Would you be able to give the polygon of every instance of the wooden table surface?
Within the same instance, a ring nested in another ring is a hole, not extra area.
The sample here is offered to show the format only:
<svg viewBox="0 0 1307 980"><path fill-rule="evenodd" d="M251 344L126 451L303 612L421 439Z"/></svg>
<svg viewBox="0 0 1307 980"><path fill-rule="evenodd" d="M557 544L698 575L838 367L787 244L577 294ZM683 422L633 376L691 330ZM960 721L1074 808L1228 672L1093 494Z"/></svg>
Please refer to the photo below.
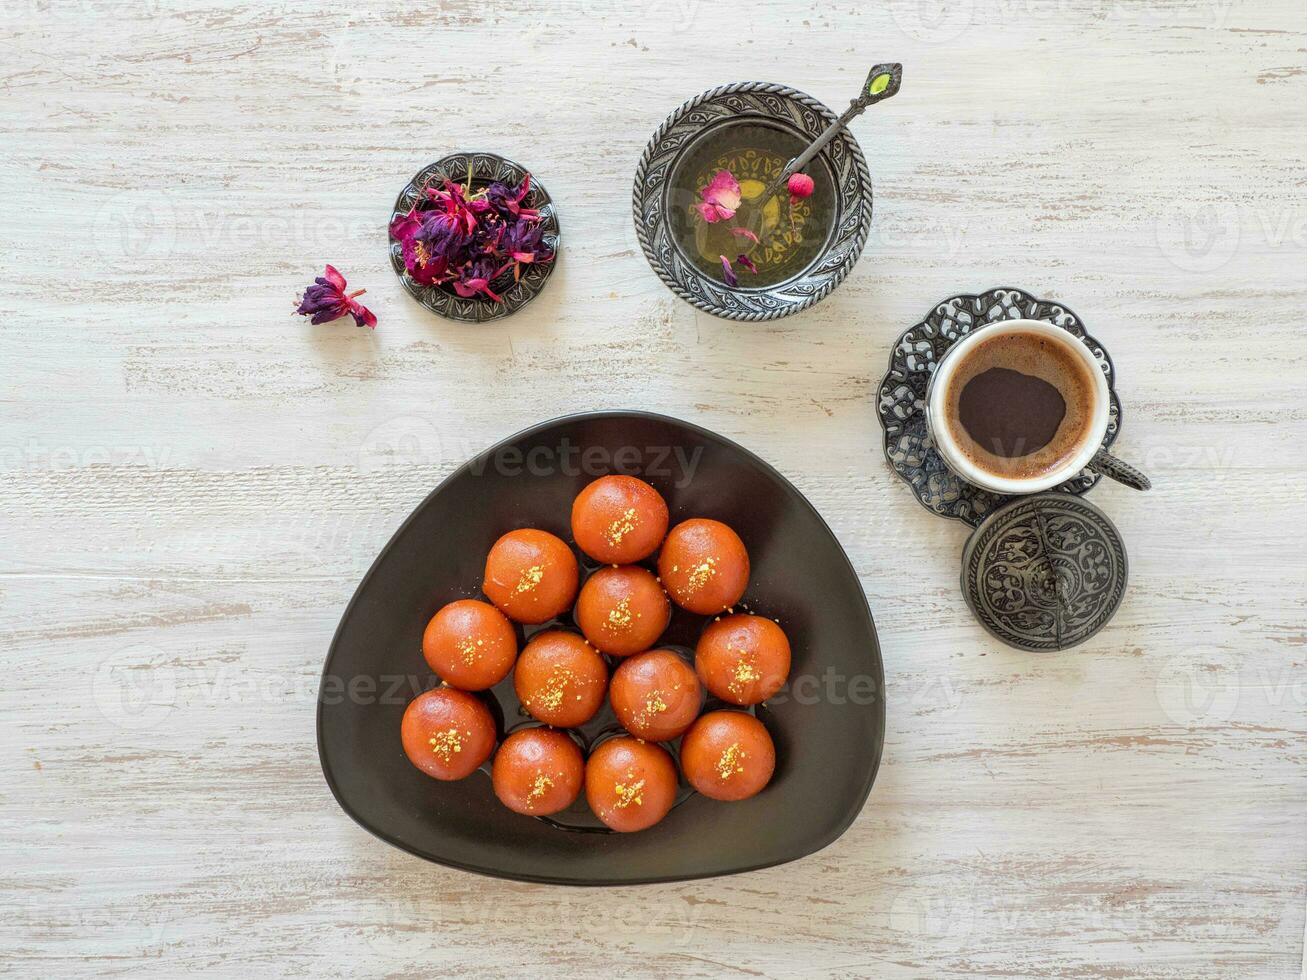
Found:
<svg viewBox="0 0 1307 980"><path fill-rule="evenodd" d="M21 975L776 976L1294 978L1302 970L1307 853L1307 372L1302 320L1307 301L1307 13L1300 0L898 0L870 3L541 0L354 5L26 0L0 14L4 348L0 457L4 533L0 561L0 971ZM885 761L865 810L837 843L792 865L724 879L620 890L561 889L490 880L429 865L371 838L336 806L318 768L314 731L316 686L334 626L369 562L415 504L466 456L542 418L598 407L639 407L691 419L758 451L807 494L849 551L877 620L888 680ZM1038 657L998 645L971 618L956 585L965 527L929 516L882 462L874 396L893 338L948 294L1010 284L1067 302L1112 351L1127 417L1117 449L1153 475L1151 495L1103 485L1091 495L1122 529L1132 560L1130 592L1112 624L1074 653ZM647 266L631 228L630 180L646 138L682 99L733 79L784 81L842 107L873 61L905 62L903 93L854 124L877 184L873 235L848 282L811 312L766 325L720 322L673 298ZM566 248L546 293L520 316L479 328L437 320L406 297L388 266L385 223L396 192L422 164L459 147L502 151L536 171L558 201ZM310 326L290 313L293 297L329 260L367 292L380 327Z"/></svg>

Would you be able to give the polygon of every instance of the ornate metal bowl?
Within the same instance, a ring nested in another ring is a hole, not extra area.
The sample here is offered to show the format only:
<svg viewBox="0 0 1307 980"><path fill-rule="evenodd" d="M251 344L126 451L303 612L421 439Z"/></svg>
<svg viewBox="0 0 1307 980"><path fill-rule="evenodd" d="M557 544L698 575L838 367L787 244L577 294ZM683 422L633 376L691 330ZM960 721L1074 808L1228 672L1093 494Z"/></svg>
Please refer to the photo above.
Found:
<svg viewBox="0 0 1307 980"><path fill-rule="evenodd" d="M399 241L391 237L390 252L392 266L407 292L430 311L451 319L468 322L481 322L508 316L518 311L541 292L558 260L526 266L517 282L507 273L491 285L504 301L499 304L485 297L462 298L447 286L418 284L407 274ZM441 187L447 179L461 184L469 180L474 188L482 187L496 180L511 184L519 183L529 171L512 161L493 153L474 152L449 154L420 170L400 193L395 203L392 218L407 213L422 200L425 187ZM525 201L526 206L540 210L545 242L558 254L560 246L560 234L556 211L548 194L532 172L530 192Z"/></svg>
<svg viewBox="0 0 1307 980"><path fill-rule="evenodd" d="M672 232L672 208L689 206L674 200L678 170L692 147L734 125L763 123L808 142L820 134L836 117L824 104L788 86L746 81L718 87L689 100L669 116L650 139L637 168L632 199L637 237L652 268L672 291L699 309L731 320L768 321L804 310L831 293L848 274L864 247L872 218L872 186L867 166L859 146L847 130L831 141L812 164L823 169L834 189L834 202L823 246L813 260L782 281L750 289L745 278L734 288L696 266Z"/></svg>

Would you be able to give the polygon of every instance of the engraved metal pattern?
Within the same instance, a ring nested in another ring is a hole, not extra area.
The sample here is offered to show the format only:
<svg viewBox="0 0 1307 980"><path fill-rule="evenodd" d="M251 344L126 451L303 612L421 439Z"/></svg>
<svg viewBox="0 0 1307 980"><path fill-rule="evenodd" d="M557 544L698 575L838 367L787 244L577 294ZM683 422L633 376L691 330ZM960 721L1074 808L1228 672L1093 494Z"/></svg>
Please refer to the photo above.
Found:
<svg viewBox="0 0 1307 980"><path fill-rule="evenodd" d="M633 193L634 221L638 240L651 267L673 292L699 309L724 318L747 321L772 320L804 310L828 295L849 273L861 253L869 233L872 214L872 184L866 162L856 141L846 129L821 151L834 176L837 196L833 235L824 255L798 276L763 289L733 289L706 275L686 261L673 243L666 207L670 176L687 144L704 128L726 118L758 116L780 122L809 140L814 139L837 117L822 103L788 86L747 81L714 88L685 103L668 117L650 139L637 168Z"/></svg>
<svg viewBox="0 0 1307 980"><path fill-rule="evenodd" d="M1023 498L995 512L973 534L963 551L962 588L970 609L989 632L1010 646L1033 651L1063 650L1085 641L1109 621L1122 601L1128 578L1128 559L1119 533L1104 513L1086 500L1066 493L1051 492Z"/></svg>
<svg viewBox="0 0 1307 980"><path fill-rule="evenodd" d="M1045 320L1070 332L1090 348L1106 377L1110 394L1109 421L1101 447L1109 447L1117 437L1123 413L1114 388L1114 367L1105 347L1086 331L1080 319L1062 303L1036 298L1020 289L998 288L979 294L962 294L943 301L922 321L901 334L891 351L889 369L879 388L878 415L884 431L884 451L890 466L911 488L920 503L934 513L975 526L1014 497L985 490L961 479L948 468L932 443L926 424L925 394L936 365L950 347L967 334L990 324L1013 319ZM1099 476L1086 470L1055 488L1066 493L1083 494L1097 483Z"/></svg>
<svg viewBox="0 0 1307 980"><path fill-rule="evenodd" d="M491 286L504 300L499 304L486 297L460 298L449 286L433 285L425 286L413 281L406 271L400 243L391 236L390 251L392 266L407 292L429 310L447 318L467 322L481 322L508 316L522 308L540 293L558 261L560 233L556 210L549 195L532 173L530 191L524 202L526 206L540 210L544 241L556 252L551 262L526 265L516 283L508 272ZM391 218L407 213L416 205L426 200L422 192L428 187L442 187L446 180L465 184L470 173L473 187L483 186L496 180L515 185L527 175L527 169L494 153L474 152L448 155L420 170L398 196Z"/></svg>

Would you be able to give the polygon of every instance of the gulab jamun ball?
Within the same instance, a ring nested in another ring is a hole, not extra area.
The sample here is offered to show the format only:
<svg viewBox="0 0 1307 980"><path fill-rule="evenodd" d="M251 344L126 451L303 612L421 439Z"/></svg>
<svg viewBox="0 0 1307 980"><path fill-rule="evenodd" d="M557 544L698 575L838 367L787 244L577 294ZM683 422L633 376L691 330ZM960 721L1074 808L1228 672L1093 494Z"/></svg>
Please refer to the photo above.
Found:
<svg viewBox="0 0 1307 980"><path fill-rule="evenodd" d="M454 601L441 608L429 622L423 634L423 655L430 668L450 686L473 691L487 689L506 677L512 668L517 654L517 636L511 623L497 608L479 600L467 599Z"/></svg>
<svg viewBox="0 0 1307 980"><path fill-rule="evenodd" d="M589 577L581 588L575 612L576 621L588 641L601 652L617 656L627 656L651 648L667 627L671 613L670 602L654 574L640 566L603 567Z"/></svg>
<svg viewBox="0 0 1307 980"><path fill-rule="evenodd" d="M610 687L609 698L615 715L626 730L636 737L650 741L666 741L676 738L686 731L698 715L702 706L702 690L694 669L672 650L652 650L623 660L614 673Z"/></svg>
<svg viewBox="0 0 1307 980"><path fill-rule="evenodd" d="M646 558L657 550L667 532L669 520L668 508L662 496L649 484L635 477L610 474L591 483L576 497L572 507L571 524L574 539L583 552L603 564L631 564Z"/></svg>
<svg viewBox="0 0 1307 980"><path fill-rule="evenodd" d="M539 816L556 813L570 806L578 797L584 781L585 764L579 746L566 734L553 728L539 727L520 730L508 736L496 753L492 768L492 783L495 794L506 807L520 814Z"/></svg>
<svg viewBox="0 0 1307 980"><path fill-rule="evenodd" d="M707 690L720 699L739 706L758 704L777 693L787 680L791 662L791 648L787 637L779 625L765 617L748 614L734 614L709 623L701 635L695 650L696 671Z"/></svg>
<svg viewBox="0 0 1307 980"><path fill-rule="evenodd" d="M748 554L739 536L727 525L711 519L690 519L679 524L667 534L658 558L659 575L663 586L678 605L695 614L708 615L719 613L735 605L742 597L748 584L750 565Z"/></svg>
<svg viewBox="0 0 1307 980"><path fill-rule="evenodd" d="M736 711L720 710L705 714L693 724L682 740L680 752L682 769L689 783L701 794L715 800L736 801L754 796L769 783L775 768L774 744L765 726L753 716Z"/></svg>
<svg viewBox="0 0 1307 980"><path fill-rule="evenodd" d="M461 690L443 686L419 695L406 708L401 725L402 746L409 760L426 774L440 780L459 780L471 774L491 755L496 741L496 726L490 711L476 696Z"/></svg>
<svg viewBox="0 0 1307 980"><path fill-rule="evenodd" d="M536 529L521 529L506 533L495 542L487 557L482 589L491 602L510 618L521 623L538 624L560 615L571 607L577 595L579 568L574 554L567 544L555 535Z"/></svg>
<svg viewBox="0 0 1307 980"><path fill-rule="evenodd" d="M604 824L617 832L632 832L646 829L658 823L670 810L675 801L677 789L677 771L671 756L660 746L631 737L619 736L602 743L590 754L585 771L585 788L588 805Z"/></svg>
<svg viewBox="0 0 1307 980"><path fill-rule="evenodd" d="M521 705L536 719L559 728L577 727L590 720L602 705L608 685L608 668L601 655L579 635L551 629L537 634L526 644L514 667L514 687Z"/></svg>

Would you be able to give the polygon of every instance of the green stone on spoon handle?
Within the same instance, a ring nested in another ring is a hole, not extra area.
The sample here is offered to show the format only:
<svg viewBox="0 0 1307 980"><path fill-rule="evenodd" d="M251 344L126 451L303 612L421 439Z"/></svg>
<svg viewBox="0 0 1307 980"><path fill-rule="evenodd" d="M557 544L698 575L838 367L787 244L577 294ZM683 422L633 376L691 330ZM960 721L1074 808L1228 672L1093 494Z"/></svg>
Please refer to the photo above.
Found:
<svg viewBox="0 0 1307 980"><path fill-rule="evenodd" d="M765 204L794 173L802 171L820 151L856 117L872 105L892 97L899 91L902 77L902 63L885 63L874 66L869 73L861 89L859 96L852 100L848 109L822 132L802 153L793 159L767 187L759 200Z"/></svg>

